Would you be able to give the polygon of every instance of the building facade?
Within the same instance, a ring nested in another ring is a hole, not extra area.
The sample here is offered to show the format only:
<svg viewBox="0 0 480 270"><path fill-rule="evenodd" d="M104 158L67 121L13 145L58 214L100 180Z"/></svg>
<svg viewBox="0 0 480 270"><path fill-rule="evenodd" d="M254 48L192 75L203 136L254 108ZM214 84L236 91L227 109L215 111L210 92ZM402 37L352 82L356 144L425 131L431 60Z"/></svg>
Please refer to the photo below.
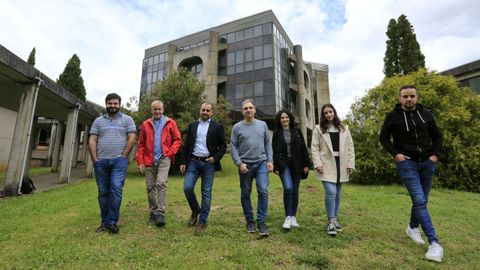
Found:
<svg viewBox="0 0 480 270"><path fill-rule="evenodd" d="M208 29L146 49L143 63L140 96L140 101L144 95L149 93L156 82L164 79L168 73L181 67L186 67L200 79L206 81L206 100L215 104L219 95L223 95L233 107L231 116L234 123L243 119L241 112L241 102L248 98L254 99L257 110L257 117L267 122L272 130L276 111L283 109L289 110L296 116L296 120L305 135L307 129L312 129L319 120L318 107L329 102L328 65L307 62L302 58L302 45L294 45L272 11L268 10L264 12L240 19Z"/></svg>
<svg viewBox="0 0 480 270"><path fill-rule="evenodd" d="M477 60L451 69L439 73L445 75L449 75L454 76L459 83L463 86L468 87L478 94L480 94L480 60Z"/></svg>

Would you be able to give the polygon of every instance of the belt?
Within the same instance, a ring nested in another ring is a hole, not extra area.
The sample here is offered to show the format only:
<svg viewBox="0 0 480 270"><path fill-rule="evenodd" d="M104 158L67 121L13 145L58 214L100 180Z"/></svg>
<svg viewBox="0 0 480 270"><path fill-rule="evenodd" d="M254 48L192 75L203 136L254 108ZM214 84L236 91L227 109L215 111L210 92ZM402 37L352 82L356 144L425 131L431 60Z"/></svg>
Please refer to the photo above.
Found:
<svg viewBox="0 0 480 270"><path fill-rule="evenodd" d="M193 154L191 159L193 160L204 161L208 158L208 156L206 157L199 157L194 155Z"/></svg>

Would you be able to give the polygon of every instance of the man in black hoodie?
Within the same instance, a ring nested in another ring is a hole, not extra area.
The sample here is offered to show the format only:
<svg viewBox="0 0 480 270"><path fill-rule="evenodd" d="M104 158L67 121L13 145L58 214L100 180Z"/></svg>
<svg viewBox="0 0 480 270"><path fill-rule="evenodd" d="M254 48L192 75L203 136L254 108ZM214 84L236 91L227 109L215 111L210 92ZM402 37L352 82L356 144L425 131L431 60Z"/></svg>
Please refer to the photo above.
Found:
<svg viewBox="0 0 480 270"><path fill-rule="evenodd" d="M398 172L404 183L411 197L412 205L410 222L405 232L416 244L425 244L418 228L420 224L428 240L430 245L425 257L429 260L441 262L443 255L443 249L436 234L427 208L428 198L432 183L437 161L443 152L443 139L431 112L418 103L418 95L416 87L412 85L407 85L400 88L399 104L395 105L394 110L388 113L386 117L380 133L380 141L385 149L393 156ZM393 137L393 144L390 138Z"/></svg>

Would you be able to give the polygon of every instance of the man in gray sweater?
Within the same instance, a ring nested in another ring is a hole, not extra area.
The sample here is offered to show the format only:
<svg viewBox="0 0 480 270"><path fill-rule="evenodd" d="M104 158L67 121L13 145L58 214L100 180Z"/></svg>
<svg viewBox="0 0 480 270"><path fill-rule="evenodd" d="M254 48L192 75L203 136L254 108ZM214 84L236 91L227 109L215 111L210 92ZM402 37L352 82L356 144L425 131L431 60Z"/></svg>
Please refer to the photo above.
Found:
<svg viewBox="0 0 480 270"><path fill-rule="evenodd" d="M242 102L242 112L244 119L233 126L231 137L231 154L235 164L239 169L241 192L241 202L247 225L247 232L251 233L255 233L255 227L252 204L250 199L253 179L254 177L256 181L256 187L258 195L257 216L257 228L261 236L268 236L269 233L265 223L268 212L268 193L269 177L268 173L273 171L273 157L271 144L267 126L265 122L255 118L256 109L253 101L249 99Z"/></svg>

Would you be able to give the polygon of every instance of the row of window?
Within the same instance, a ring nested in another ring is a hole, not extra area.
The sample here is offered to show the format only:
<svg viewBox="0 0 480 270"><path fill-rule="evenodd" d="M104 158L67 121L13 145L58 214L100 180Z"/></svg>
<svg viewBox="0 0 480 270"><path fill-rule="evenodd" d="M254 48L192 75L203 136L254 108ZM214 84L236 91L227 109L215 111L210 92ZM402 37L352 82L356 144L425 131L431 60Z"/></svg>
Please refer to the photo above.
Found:
<svg viewBox="0 0 480 270"><path fill-rule="evenodd" d="M271 34L272 32L272 22L268 22L261 25L256 25L258 26L251 27L234 32L220 36L220 40L222 41L224 40L228 43L232 43L264 35Z"/></svg>

